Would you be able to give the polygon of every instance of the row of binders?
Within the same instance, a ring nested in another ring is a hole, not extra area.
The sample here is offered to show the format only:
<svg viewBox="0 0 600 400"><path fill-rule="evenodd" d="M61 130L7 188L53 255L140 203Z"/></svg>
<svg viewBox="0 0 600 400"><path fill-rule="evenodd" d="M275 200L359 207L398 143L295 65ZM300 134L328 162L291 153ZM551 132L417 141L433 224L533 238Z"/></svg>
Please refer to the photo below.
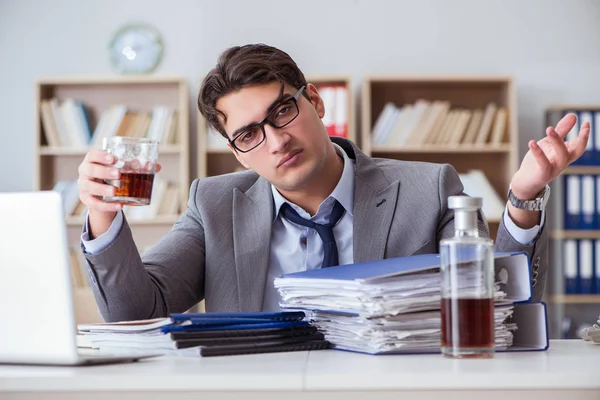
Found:
<svg viewBox="0 0 600 400"><path fill-rule="evenodd" d="M136 352L183 356L213 356L325 349L331 346L319 331L305 320L306 314L300 311L290 312L222 313L200 313L172 314L167 318L125 322L78 325L78 346L97 350L113 354Z"/></svg>
<svg viewBox="0 0 600 400"><path fill-rule="evenodd" d="M564 176L564 228L568 230L591 230L600 229L600 176L587 174L583 175L570 174Z"/></svg>
<svg viewBox="0 0 600 400"><path fill-rule="evenodd" d="M345 138L349 138L349 130L348 126L349 114L349 106L348 89L345 84L332 84L318 84L316 85L324 104L325 112L322 120L329 136L337 136Z"/></svg>
<svg viewBox="0 0 600 400"><path fill-rule="evenodd" d="M100 148L104 137L119 136L145 138L156 140L163 144L177 144L177 112L174 108L165 106L157 106L148 111L130 109L124 105L113 105L101 112L98 123L94 126L91 110L78 100L70 98L61 101L56 98L42 100L40 110L43 132L47 145L54 147L89 147Z"/></svg>
<svg viewBox="0 0 600 400"><path fill-rule="evenodd" d="M450 146L473 145L495 145L499 146L504 143L508 124L508 114L505 107L499 107L494 103L488 103L485 108L478 109L453 108L449 101L432 101L421 99L412 104L406 104L400 107L391 102L386 103L373 128L372 135L372 144L376 146L405 147L417 147L425 145L446 145Z"/></svg>
<svg viewBox="0 0 600 400"><path fill-rule="evenodd" d="M275 279L274 283L281 296L280 306L287 309L304 310L311 313L311 320L324 334L326 339L337 349L373 354L433 353L440 352L441 337L440 292L440 257L436 254L420 255L345 265L333 268L313 270L284 275ZM529 257L524 253L497 253L495 257L495 289L494 296L495 342L497 351L544 350L548 348L546 306L542 303L531 303L531 287Z"/></svg>
<svg viewBox="0 0 600 400"><path fill-rule="evenodd" d="M563 267L565 290L565 294L600 294L600 240L584 239L570 239L562 241L563 251Z"/></svg>
<svg viewBox="0 0 600 400"><path fill-rule="evenodd" d="M552 122L558 121L559 118L567 114L575 114L577 117L577 122L564 139L568 141L575 140L582 125L586 122L590 122L590 134L585 151L581 157L572 163L572 165L585 165L589 166L594 165L600 165L600 111L582 110L567 110L559 112L559 115L551 116Z"/></svg>

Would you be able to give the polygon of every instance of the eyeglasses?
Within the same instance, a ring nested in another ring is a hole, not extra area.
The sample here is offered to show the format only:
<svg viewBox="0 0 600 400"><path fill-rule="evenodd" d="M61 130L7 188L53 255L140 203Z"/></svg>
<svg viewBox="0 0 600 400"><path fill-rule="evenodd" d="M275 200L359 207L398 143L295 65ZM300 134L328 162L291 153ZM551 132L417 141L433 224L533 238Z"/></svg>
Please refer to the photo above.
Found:
<svg viewBox="0 0 600 400"><path fill-rule="evenodd" d="M243 153L249 152L261 144L267 136L263 125L267 124L277 129L285 127L293 121L299 114L299 108L297 103L306 86L302 86L295 95L288 99L281 102L259 123L252 125L248 128L239 134L229 142L235 149Z"/></svg>

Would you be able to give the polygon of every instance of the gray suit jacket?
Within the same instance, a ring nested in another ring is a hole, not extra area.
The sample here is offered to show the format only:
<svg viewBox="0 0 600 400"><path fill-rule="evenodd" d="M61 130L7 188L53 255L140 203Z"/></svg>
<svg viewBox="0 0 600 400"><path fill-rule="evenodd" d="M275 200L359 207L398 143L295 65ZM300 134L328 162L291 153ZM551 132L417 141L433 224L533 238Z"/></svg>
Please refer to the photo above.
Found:
<svg viewBox="0 0 600 400"><path fill-rule="evenodd" d="M274 206L269 182L250 171L225 175L195 180L191 186L188 208L169 233L141 257L134 243L130 228L126 221L114 242L99 254L87 255L93 290L102 315L108 321L140 319L165 316L169 313L185 311L204 299L207 311L261 311L268 268ZM454 236L453 213L447 207L448 196L462 193L463 187L455 170L449 165L369 158L350 141L334 138L336 142L356 161L355 176L353 243L354 261L359 262L425 253L437 253L440 239ZM525 251L530 255L533 267L534 299L540 300L543 293L547 267L547 236L544 228L533 245L522 245L515 241L501 223L496 240L496 251ZM487 225L482 216L478 224L481 234L488 236Z"/></svg>

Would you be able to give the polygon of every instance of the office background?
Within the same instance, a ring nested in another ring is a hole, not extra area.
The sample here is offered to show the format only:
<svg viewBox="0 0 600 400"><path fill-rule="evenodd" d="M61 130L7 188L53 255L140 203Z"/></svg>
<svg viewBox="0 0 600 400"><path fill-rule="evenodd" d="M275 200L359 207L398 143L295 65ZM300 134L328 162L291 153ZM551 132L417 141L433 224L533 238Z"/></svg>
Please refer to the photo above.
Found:
<svg viewBox="0 0 600 400"><path fill-rule="evenodd" d="M389 73L444 74L490 74L511 75L515 78L518 102L518 121L521 155L525 153L527 141L543 134L545 106L555 103L598 103L600 80L600 2L596 0L453 0L397 1L387 0L308 0L289 2L270 0L234 1L179 0L172 2L156 0L111 0L83 2L72 0L0 0L0 89L0 191L28 190L33 188L35 79L40 76L69 75L113 75L108 56L108 44L115 31L124 24L138 21L152 24L161 32L165 46L164 58L155 73L187 76L190 83L191 161L195 166L195 97L201 78L214 64L219 53L228 46L261 41L280 47L289 53L307 74L342 74L351 76L356 94L365 75Z"/></svg>
<svg viewBox="0 0 600 400"><path fill-rule="evenodd" d="M153 74L184 76L189 83L190 127L190 178L196 177L196 98L201 79L214 64L221 51L232 45L261 42L280 47L291 55L307 75L345 75L351 78L354 94L356 119L360 118L360 85L366 76L383 74L498 75L513 77L516 87L520 160L525 153L527 141L544 135L546 108L553 104L600 104L600 0L423 0L322 0L284 1L266 0L234 1L181 0L170 2L155 0L112 0L83 2L72 0L0 0L0 166L0 192L34 189L35 170L36 79L45 76L117 76L109 63L108 45L115 32L124 25L138 22L151 24L160 32L165 47L163 59ZM360 133L360 123L356 120L357 137ZM598 304L591 304L591 310L598 310ZM590 313L581 320L591 321Z"/></svg>

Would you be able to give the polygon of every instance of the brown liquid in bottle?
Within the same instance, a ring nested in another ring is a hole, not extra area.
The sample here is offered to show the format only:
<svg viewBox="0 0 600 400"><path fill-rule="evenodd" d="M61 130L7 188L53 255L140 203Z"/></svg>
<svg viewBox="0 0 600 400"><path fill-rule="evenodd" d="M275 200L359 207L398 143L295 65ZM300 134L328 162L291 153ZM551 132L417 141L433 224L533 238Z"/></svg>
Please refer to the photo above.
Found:
<svg viewBox="0 0 600 400"><path fill-rule="evenodd" d="M494 304L493 299L487 298L482 299L476 298L463 298L455 299L443 298L441 301L441 312L442 346L447 347L470 348L489 348L494 347Z"/></svg>

